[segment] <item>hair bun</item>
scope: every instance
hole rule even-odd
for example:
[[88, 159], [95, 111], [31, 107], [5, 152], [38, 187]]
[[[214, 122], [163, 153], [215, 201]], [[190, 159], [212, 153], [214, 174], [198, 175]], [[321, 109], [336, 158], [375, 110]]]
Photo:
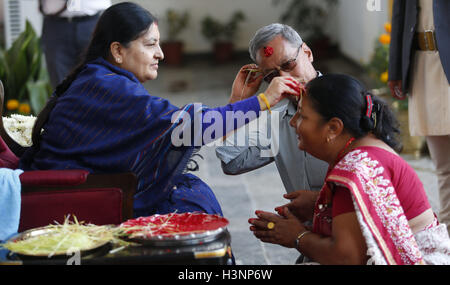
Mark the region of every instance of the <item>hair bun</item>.
[[361, 128], [366, 131], [372, 131], [375, 127], [374, 121], [370, 118], [366, 116], [363, 116], [361, 119], [360, 124]]

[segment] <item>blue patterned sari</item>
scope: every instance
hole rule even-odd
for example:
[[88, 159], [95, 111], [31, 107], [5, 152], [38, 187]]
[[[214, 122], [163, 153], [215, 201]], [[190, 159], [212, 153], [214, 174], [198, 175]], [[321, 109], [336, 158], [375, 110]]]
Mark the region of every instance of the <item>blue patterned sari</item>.
[[[172, 115], [180, 109], [164, 99], [150, 95], [132, 73], [112, 65], [102, 58], [87, 64], [66, 92], [60, 96], [43, 129], [39, 146], [33, 146], [21, 157], [20, 168], [25, 170], [66, 169], [85, 169], [93, 173], [105, 173], [134, 172], [138, 179], [138, 189], [135, 195], [134, 210], [136, 216], [145, 216], [159, 213], [200, 211], [212, 214], [222, 214], [221, 208], [212, 190], [197, 177], [187, 172], [187, 167], [193, 155], [198, 148], [192, 145], [174, 146], [171, 140], [171, 135], [175, 128], [181, 124], [183, 120], [176, 120], [172, 124]], [[200, 112], [195, 113], [194, 103], [186, 105], [182, 109], [193, 117], [210, 111], [219, 112], [225, 117], [227, 111], [235, 112], [240, 111], [244, 112], [253, 111], [259, 116], [260, 107], [257, 98], [253, 97], [249, 99], [222, 107], [214, 108], [203, 107]], [[237, 119], [233, 124], [224, 125], [223, 133], [214, 134], [217, 138], [247, 123]], [[201, 133], [192, 135], [193, 140], [198, 140], [199, 135], [213, 123], [201, 123]]]

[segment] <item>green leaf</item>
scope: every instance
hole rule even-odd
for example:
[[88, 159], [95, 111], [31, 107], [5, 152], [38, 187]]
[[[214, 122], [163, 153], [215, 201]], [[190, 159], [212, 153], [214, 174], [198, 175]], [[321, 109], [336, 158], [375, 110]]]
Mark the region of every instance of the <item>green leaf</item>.
[[23, 53], [19, 53], [17, 58], [15, 60], [11, 68], [12, 83], [14, 84], [14, 92], [17, 92], [17, 97], [19, 101], [22, 100], [25, 94], [26, 87], [25, 86], [29, 76], [28, 64], [27, 62], [26, 55]]
[[176, 39], [181, 32], [182, 31], [187, 28], [190, 18], [190, 14], [186, 11], [182, 13], [176, 11], [172, 9], [168, 9], [166, 12], [166, 16], [168, 24], [168, 38], [171, 40], [176, 40]]
[[4, 52], [0, 52], [0, 79], [3, 81], [5, 89], [5, 100], [12, 99], [16, 99], [22, 102], [30, 102], [32, 110], [36, 113], [40, 111], [47, 100], [52, 91], [49, 82], [48, 74], [42, 59], [42, 51], [40, 47], [40, 40], [30, 22], [27, 20], [25, 29], [13, 43], [10, 49]]
[[12, 63], [21, 51], [21, 47], [22, 47], [27, 38], [27, 34], [24, 32], [19, 35], [19, 36], [13, 43], [6, 53], [6, 58], [8, 59], [8, 63], [11, 64], [13, 64]]
[[46, 103], [48, 99], [49, 95], [48, 90], [49, 86], [48, 81], [44, 81], [40, 80], [35, 82], [29, 81], [26, 85], [27, 90], [28, 90], [30, 102], [30, 106], [34, 114], [37, 114], [42, 110]]
[[37, 38], [35, 38], [30, 42], [29, 49], [29, 51], [31, 46], [33, 50], [33, 51], [28, 53], [29, 57], [30, 61], [29, 59], [30, 76], [32, 80], [38, 80], [42, 64], [41, 58], [42, 58], [41, 54], [41, 50], [38, 48], [36, 48], [36, 42]]
[[0, 81], [1, 79], [4, 84], [5, 82], [5, 80], [8, 73], [9, 72], [7, 63], [6, 62], [5, 55], [3, 50], [0, 50]]

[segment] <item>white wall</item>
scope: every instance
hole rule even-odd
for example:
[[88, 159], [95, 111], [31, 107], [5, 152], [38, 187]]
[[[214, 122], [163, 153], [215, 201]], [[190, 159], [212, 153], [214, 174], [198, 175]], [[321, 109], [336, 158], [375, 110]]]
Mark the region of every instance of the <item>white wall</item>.
[[[20, 23], [20, 29], [23, 30], [25, 29], [25, 19], [29, 20], [33, 27], [36, 31], [39, 36], [41, 34], [42, 24], [42, 17], [39, 12], [38, 5], [38, 0], [19, 0], [20, 10], [21, 15], [22, 15]], [[9, 16], [8, 11], [6, 8], [6, 2], [9, 0], [0, 0], [1, 10], [1, 16], [0, 21], [4, 22], [5, 36], [6, 44], [8, 48], [17, 35], [12, 34], [10, 30], [9, 23]]]
[[381, 11], [369, 11], [367, 8], [367, 0], [340, 0], [339, 4], [336, 8], [336, 13], [332, 15], [328, 29], [330, 34], [334, 40], [338, 43], [339, 47], [343, 54], [356, 61], [363, 64], [367, 63], [370, 59], [374, 49], [375, 42], [384, 30], [384, 24], [389, 20], [389, 13], [388, 0], [380, 0], [381, 4]]
[[0, 0], [0, 22], [2, 22], [3, 24], [4, 18], [4, 3], [3, 5], [4, 0]]
[[[205, 40], [201, 34], [200, 22], [204, 16], [209, 14], [220, 20], [227, 20], [234, 11], [241, 10], [247, 15], [247, 21], [243, 23], [235, 47], [240, 50], [247, 50], [249, 41], [257, 29], [265, 25], [278, 21], [286, 6], [282, 4], [274, 6], [272, 0], [150, 0], [137, 0], [136, 2], [142, 5], [153, 13], [160, 19], [161, 40], [165, 40], [165, 24], [164, 13], [169, 7], [180, 11], [187, 9], [191, 14], [191, 24], [188, 29], [184, 31], [181, 37], [186, 43], [186, 53], [201, 52], [206, 52], [210, 50], [210, 43]], [[359, 63], [367, 63], [372, 55], [375, 41], [384, 30], [384, 24], [388, 19], [388, 0], [380, 0], [381, 11], [368, 11], [367, 6], [367, 0], [339, 0], [338, 6], [331, 12], [327, 20], [326, 30], [333, 40], [345, 55]], [[124, 1], [113, 0], [113, 4]]]
[[[134, 0], [149, 10], [159, 18], [160, 23], [161, 39], [166, 40], [166, 30], [165, 11], [169, 8], [182, 11], [187, 9], [191, 15], [191, 22], [187, 30], [183, 31], [181, 37], [185, 42], [185, 49], [187, 53], [198, 53], [210, 51], [211, 44], [202, 36], [200, 23], [203, 17], [210, 15], [222, 21], [228, 20], [234, 11], [241, 10], [246, 14], [247, 20], [241, 24], [239, 33], [235, 45], [238, 50], [247, 50], [249, 40], [254, 34], [257, 29], [265, 25], [278, 21], [286, 6], [282, 4], [274, 6], [272, 0]], [[333, 41], [337, 43], [342, 52], [347, 56], [360, 63], [367, 63], [371, 57], [376, 39], [383, 32], [384, 24], [388, 19], [388, 0], [381, 0], [381, 11], [368, 11], [367, 6], [367, 0], [339, 0], [339, 4], [327, 19], [327, 30]], [[25, 14], [32, 22], [36, 30], [40, 34], [42, 23], [41, 15], [37, 12], [37, 0], [20, 0]], [[119, 0], [112, 0], [113, 3], [124, 2]], [[0, 0], [0, 7], [3, 2], [8, 0]]]
[[[241, 24], [239, 33], [235, 43], [236, 48], [240, 50], [247, 50], [249, 41], [258, 28], [271, 23], [277, 22], [284, 9], [285, 5], [273, 5], [271, 0], [150, 0], [135, 0], [135, 2], [140, 4], [147, 9], [159, 19], [160, 24], [161, 40], [165, 40], [166, 31], [165, 12], [169, 8], [181, 11], [188, 10], [191, 16], [190, 26], [179, 36], [185, 41], [185, 49], [187, 53], [208, 52], [211, 48], [211, 44], [201, 35], [201, 21], [206, 15], [210, 15], [220, 21], [227, 21], [236, 10], [241, 10], [246, 14], [247, 20]], [[124, 1], [112, 0], [113, 4]]]

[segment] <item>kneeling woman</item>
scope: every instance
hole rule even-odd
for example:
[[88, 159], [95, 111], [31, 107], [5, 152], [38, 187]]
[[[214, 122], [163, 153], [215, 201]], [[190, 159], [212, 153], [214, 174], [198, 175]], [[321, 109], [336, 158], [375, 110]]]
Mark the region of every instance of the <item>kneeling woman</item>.
[[[378, 98], [367, 93], [358, 81], [346, 75], [326, 75], [310, 82], [306, 87], [306, 94], [299, 103], [298, 110], [290, 125], [295, 128], [299, 138], [299, 148], [330, 164], [324, 185], [319, 194], [315, 198], [313, 193], [304, 190], [287, 197], [291, 202], [276, 209], [280, 215], [259, 211], [255, 212], [259, 218], [250, 219], [251, 229], [257, 237], [264, 241], [296, 248], [305, 256], [311, 260], [322, 264], [364, 264], [368, 263], [383, 264], [450, 264], [450, 242], [445, 225], [439, 224], [431, 208], [422, 184], [415, 172], [396, 152], [401, 148], [396, 139], [398, 133], [397, 122], [386, 104]], [[314, 225], [308, 230], [302, 222], [312, 220]]]
[[[211, 110], [225, 118], [227, 111], [253, 112], [257, 115], [269, 105], [273, 106], [282, 99], [282, 93], [296, 93], [283, 83], [288, 78], [282, 78], [270, 85], [263, 96], [255, 97], [223, 107], [213, 108], [196, 108], [190, 104], [181, 109], [191, 117], [176, 113], [181, 110], [164, 99], [149, 94], [141, 83], [156, 79], [158, 72], [158, 63], [164, 58], [160, 45], [160, 35], [156, 20], [149, 12], [136, 4], [126, 2], [114, 5], [104, 11], [99, 20], [83, 61], [56, 89], [51, 99], [38, 117], [33, 132], [33, 146], [21, 158], [21, 169], [85, 169], [94, 173], [134, 172], [139, 180], [134, 206], [136, 216], [159, 213], [200, 211], [212, 214], [222, 214], [220, 206], [210, 188], [198, 178], [186, 172], [197, 142], [203, 143], [203, 130], [207, 130], [211, 123], [206, 123], [190, 128], [197, 120], [193, 117], [200, 117]], [[183, 138], [192, 137], [187, 144], [180, 146], [172, 144], [172, 133], [185, 125]], [[221, 137], [231, 129], [240, 127], [239, 122], [227, 123], [221, 132], [217, 130], [213, 139]], [[192, 134], [188, 130], [197, 128], [202, 132]]]

